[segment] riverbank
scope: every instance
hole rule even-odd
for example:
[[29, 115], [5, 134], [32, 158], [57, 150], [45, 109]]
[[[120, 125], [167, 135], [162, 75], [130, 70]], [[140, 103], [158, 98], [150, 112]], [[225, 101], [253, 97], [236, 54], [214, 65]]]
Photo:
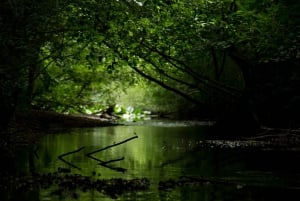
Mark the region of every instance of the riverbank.
[[56, 133], [61, 131], [70, 130], [75, 128], [94, 127], [114, 126], [119, 124], [112, 119], [106, 118], [101, 118], [97, 116], [89, 115], [71, 115], [48, 111], [34, 110], [30, 111], [17, 112], [6, 130], [0, 132], [0, 151], [5, 152], [11, 152], [18, 147], [32, 145], [38, 142], [40, 138], [47, 134], [52, 133]]
[[[65, 114], [49, 111], [29, 111], [31, 112], [16, 113], [14, 120], [7, 131], [1, 133], [0, 144], [0, 148], [7, 148], [12, 146], [27, 145], [34, 144], [45, 134], [58, 132], [62, 130], [70, 130], [75, 128], [94, 127], [100, 127], [121, 125], [121, 124], [112, 118], [105, 118], [94, 115], [73, 115]], [[226, 149], [228, 148], [235, 149], [241, 149], [256, 148], [268, 150], [287, 150], [300, 151], [300, 130], [296, 129], [292, 130], [288, 129], [279, 129], [262, 127], [260, 133], [255, 133], [251, 136], [243, 137], [238, 137], [234, 139], [229, 139], [217, 138], [214, 136], [208, 136], [207, 140], [200, 143], [199, 146], [206, 147]], [[207, 126], [213, 129], [214, 123], [213, 121], [191, 121], [183, 120], [185, 121], [176, 120], [176, 125], [187, 126]], [[156, 119], [154, 120], [149, 120], [146, 122], [126, 122], [122, 125], [137, 125], [156, 126], [160, 126], [160, 122]], [[168, 126], [164, 121], [175, 122], [169, 118], [168, 120], [162, 120], [162, 126]]]
[[54, 129], [69, 128], [92, 127], [113, 126], [118, 124], [111, 118], [101, 118], [95, 115], [86, 115], [82, 114], [78, 115], [68, 114], [59, 113], [51, 111], [34, 110], [23, 113], [17, 113], [15, 116], [15, 123], [24, 125], [27, 127], [37, 128], [44, 129]]

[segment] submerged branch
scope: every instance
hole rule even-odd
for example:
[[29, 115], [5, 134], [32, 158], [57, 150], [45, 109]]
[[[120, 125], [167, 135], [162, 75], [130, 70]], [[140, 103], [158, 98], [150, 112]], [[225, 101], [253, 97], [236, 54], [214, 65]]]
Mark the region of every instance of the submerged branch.
[[113, 167], [109, 166], [104, 163], [102, 163], [98, 164], [104, 167], [108, 168], [115, 171], [124, 173], [125, 171], [126, 173], [127, 169], [120, 167]]
[[68, 152], [58, 156], [58, 158], [61, 158], [68, 155], [76, 153], [80, 151], [86, 147], [83, 147], [85, 146], [81, 147], [80, 148], [73, 151]]
[[76, 153], [80, 151], [86, 147], [82, 147], [78, 149], [76, 149], [76, 150], [65, 153], [58, 156], [58, 160], [59, 159], [70, 166], [77, 169], [81, 170], [82, 169], [73, 164], [67, 161], [62, 157], [64, 157], [68, 155]]
[[136, 138], [138, 138], [138, 136], [133, 136], [135, 137], [132, 137], [118, 143], [111, 145], [108, 146], [92, 152], [86, 154], [86, 156], [91, 156], [91, 155], [96, 153], [99, 152], [100, 152], [113, 147], [116, 146], [120, 145]]
[[86, 155], [86, 156], [101, 163], [103, 163], [105, 162], [91, 155], [87, 154]]
[[125, 159], [125, 157], [121, 157], [123, 158], [113, 159], [108, 161], [102, 162], [101, 161], [100, 165], [105, 165], [109, 163], [120, 161]]
[[86, 154], [86, 156], [90, 158], [99, 162], [101, 162], [98, 164], [102, 166], [110, 169], [113, 170], [124, 173], [127, 169], [119, 167], [115, 167], [109, 166], [106, 164], [119, 161], [124, 160], [124, 157], [118, 159], [114, 159], [107, 161], [103, 161], [91, 155]]
[[106, 164], [119, 161], [126, 159], [123, 157], [117, 159], [113, 159], [108, 161], [104, 161], [97, 158], [93, 156], [92, 155], [96, 153], [100, 152], [113, 147], [116, 146], [120, 145], [136, 138], [138, 138], [138, 136], [134, 136], [134, 137], [129, 138], [118, 143], [111, 145], [108, 146], [92, 152], [86, 154], [86, 156], [90, 158], [99, 162], [101, 162], [98, 164], [104, 167], [108, 168], [112, 170], [124, 173], [127, 169], [120, 167], [115, 167], [109, 166]]
[[60, 160], [72, 167], [76, 169], [81, 170], [81, 168], [67, 161], [62, 158], [59, 158]]

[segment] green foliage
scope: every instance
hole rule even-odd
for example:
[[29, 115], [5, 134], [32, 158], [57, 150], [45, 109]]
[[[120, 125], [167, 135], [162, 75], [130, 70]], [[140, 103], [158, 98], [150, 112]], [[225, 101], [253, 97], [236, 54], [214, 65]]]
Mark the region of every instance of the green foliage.
[[250, 3], [246, 9], [237, 12], [231, 19], [233, 22], [237, 22], [236, 31], [238, 37], [236, 41], [236, 44], [240, 49], [249, 59], [253, 59], [257, 61], [267, 62], [274, 61], [282, 61], [292, 59], [299, 58], [298, 51], [299, 53], [299, 21], [291, 19], [295, 13], [289, 11], [295, 9], [296, 5], [290, 7], [280, 3], [271, 3], [267, 1], [260, 1], [260, 3], [256, 2]]
[[126, 108], [132, 105], [135, 109], [139, 109], [143, 111], [150, 111], [153, 113], [162, 113], [169, 114], [167, 113], [177, 112], [185, 107], [187, 109], [186, 105], [189, 104], [186, 100], [167, 90], [161, 89], [160, 87], [146, 81], [145, 83], [130, 87], [124, 92], [119, 95], [117, 102], [118, 103]]
[[[235, 64], [228, 56], [233, 50], [252, 62], [266, 62], [299, 59], [299, 20], [297, 20], [299, 3], [295, 1], [259, 1], [255, 0], [237, 1], [237, 9], [232, 9], [232, 1], [204, 1], [200, 0], [170, 1], [76, 1], [22, 1], [12, 5], [10, 1], [5, 1], [1, 9], [1, 18], [0, 25], [6, 30], [0, 33], [1, 72], [1, 96], [4, 107], [8, 108], [13, 99], [18, 99], [15, 104], [24, 105], [64, 112], [85, 112], [94, 113], [118, 102], [133, 105], [131, 101], [139, 108], [154, 110], [171, 110], [180, 108], [187, 104], [183, 99], [191, 101], [197, 105], [231, 101], [242, 94], [245, 84], [242, 67]], [[163, 90], [146, 82], [144, 78], [164, 88]], [[133, 101], [126, 94], [134, 94]], [[18, 98], [13, 94], [19, 94]]]

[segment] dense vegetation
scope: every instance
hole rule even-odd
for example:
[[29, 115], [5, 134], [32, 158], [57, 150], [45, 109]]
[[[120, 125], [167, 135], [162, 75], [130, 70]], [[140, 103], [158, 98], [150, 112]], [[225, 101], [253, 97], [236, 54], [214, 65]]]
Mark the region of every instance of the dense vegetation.
[[[31, 0], [25, 1], [5, 0], [0, 3], [0, 83], [1, 129], [6, 127], [16, 111], [27, 111], [38, 109], [72, 113], [92, 113], [103, 110], [118, 103], [130, 104], [143, 109], [158, 111], [188, 110], [189, 116], [206, 117], [217, 119], [221, 129], [225, 125], [238, 130], [247, 128], [248, 131], [254, 131], [261, 125], [298, 128], [300, 107], [300, 79], [299, 64], [300, 52], [299, 15], [300, 3], [296, 0], [283, 1], [279, 0], [215, 0], [211, 1], [199, 0], [146, 0], [142, 1], [130, 0], [116, 0], [112, 1], [96, 0], [83, 1], [77, 0], [62, 1], [58, 0]], [[133, 103], [128, 102], [128, 96], [132, 96]]]

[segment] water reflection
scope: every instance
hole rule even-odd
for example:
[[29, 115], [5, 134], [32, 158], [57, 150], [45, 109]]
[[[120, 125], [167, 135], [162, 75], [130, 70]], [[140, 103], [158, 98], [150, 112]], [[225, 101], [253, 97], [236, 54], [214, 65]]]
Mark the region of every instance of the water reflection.
[[[197, 148], [197, 142], [205, 138], [208, 133], [208, 127], [200, 124], [190, 124], [173, 122], [151, 122], [151, 125], [134, 125], [84, 129], [77, 129], [70, 132], [46, 135], [39, 145], [38, 156], [32, 162], [36, 171], [45, 173], [54, 172], [61, 168], [70, 168], [73, 174], [78, 174], [90, 176], [96, 179], [121, 178], [129, 179], [147, 177], [151, 182], [150, 190], [145, 192], [131, 192], [120, 196], [115, 200], [172, 200], [176, 201], [199, 200], [207, 201], [228, 200], [288, 200], [292, 196], [299, 196], [300, 178], [297, 160], [300, 156], [296, 153], [283, 153], [247, 151], [243, 152], [218, 150], [206, 150]], [[181, 175], [186, 175], [190, 177], [198, 177], [209, 178], [213, 181], [229, 181], [228, 183], [212, 182], [182, 186], [177, 185], [174, 189], [167, 191], [158, 189], [158, 182], [171, 179], [177, 182]], [[34, 189], [31, 193], [24, 195], [22, 200], [74, 200], [75, 198], [70, 195], [66, 197], [51, 196], [52, 189]], [[92, 155], [102, 161], [109, 161], [124, 158], [124, 160], [119, 160], [109, 163], [109, 165], [126, 169], [124, 173], [99, 165], [99, 161], [86, 157], [86, 154], [110, 146], [110, 147]], [[84, 192], [78, 191], [79, 200], [113, 200], [96, 191], [90, 191]], [[82, 150], [64, 157], [65, 160], [79, 168], [73, 168], [58, 158], [62, 154], [79, 149], [80, 147]], [[111, 146], [135, 136], [139, 137], [117, 146]], [[21, 161], [25, 162], [24, 157]]]
[[[162, 169], [160, 166], [169, 159], [178, 157], [189, 149], [189, 142], [203, 139], [203, 135], [198, 127], [171, 127], [125, 126], [112, 127], [89, 129], [79, 129], [67, 134], [59, 134], [46, 136], [40, 145], [39, 155], [47, 161], [39, 161], [38, 169], [43, 172], [53, 171], [60, 167], [66, 167], [66, 164], [56, 158], [60, 155], [81, 147], [85, 147], [82, 151], [65, 157], [66, 160], [81, 168], [81, 171], [73, 170], [77, 173], [88, 175], [92, 172], [99, 172], [103, 178], [122, 177], [132, 178], [145, 176], [155, 178], [162, 178], [162, 174], [166, 174], [165, 177], [175, 177], [181, 174], [181, 166], [164, 166]], [[87, 158], [84, 154], [115, 144], [132, 137], [136, 135], [139, 137], [125, 143], [97, 153], [93, 155], [103, 161], [107, 161], [124, 157], [124, 160], [114, 163], [115, 166], [123, 167], [127, 169], [126, 176], [117, 172], [104, 167], [99, 166], [97, 161]]]

